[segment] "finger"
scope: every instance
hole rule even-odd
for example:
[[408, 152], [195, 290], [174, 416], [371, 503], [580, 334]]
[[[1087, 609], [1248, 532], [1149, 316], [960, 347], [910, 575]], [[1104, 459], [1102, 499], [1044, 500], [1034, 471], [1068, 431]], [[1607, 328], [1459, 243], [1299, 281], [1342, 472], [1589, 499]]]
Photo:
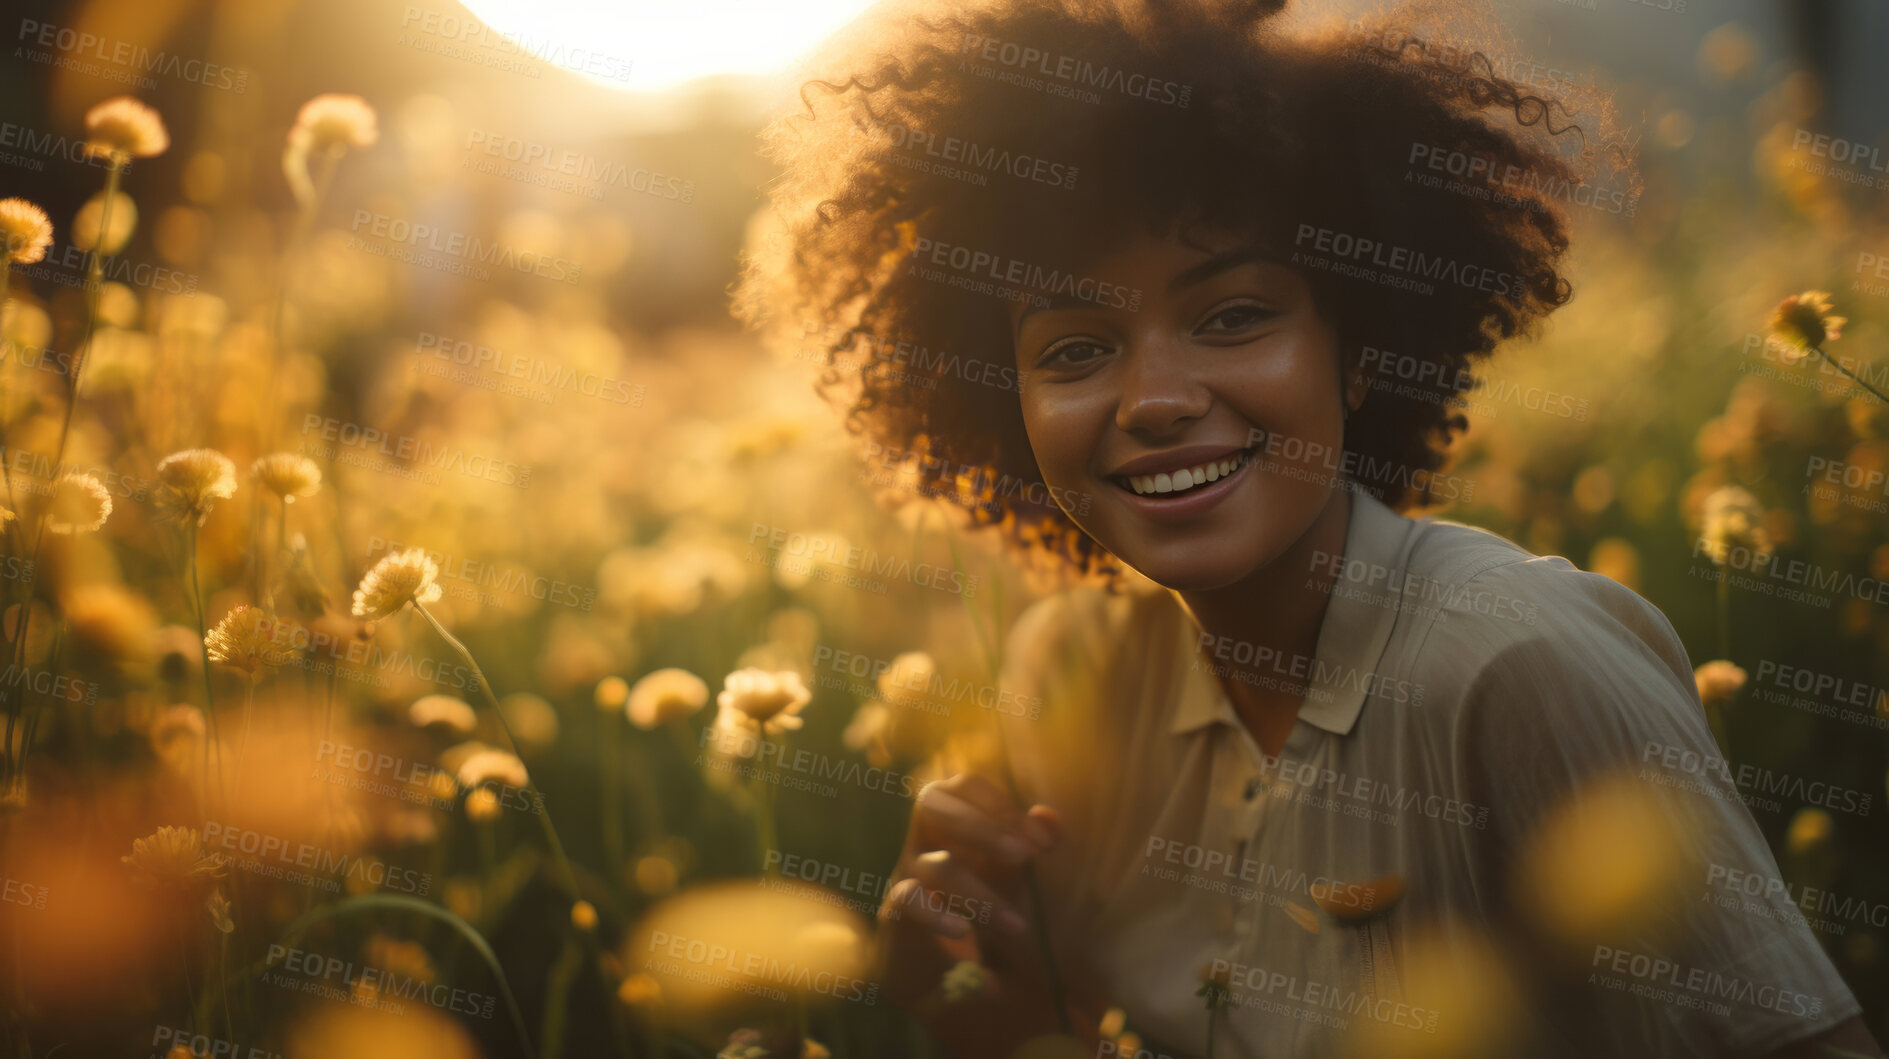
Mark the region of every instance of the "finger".
[[1037, 804], [1031, 806], [1022, 818], [1021, 827], [1023, 834], [1037, 845], [1040, 850], [1046, 852], [1061, 842], [1066, 829], [1060, 814], [1050, 806]]
[[[941, 849], [916, 858], [912, 866], [914, 877], [923, 883], [924, 899], [929, 900], [933, 894], [944, 897], [942, 911], [975, 924], [995, 923], [1015, 933], [1027, 929], [1027, 922], [1016, 906], [959, 859]], [[921, 891], [914, 891], [908, 898], [916, 898]]]
[[933, 910], [947, 905], [943, 900], [933, 901], [920, 880], [914, 877], [899, 880], [889, 891], [878, 912], [878, 920], [882, 925], [895, 929], [916, 930], [952, 938], [966, 938], [972, 933], [971, 924], [965, 919]]
[[925, 852], [940, 848], [992, 858], [1013, 867], [1024, 863], [1038, 852], [1038, 847], [1023, 838], [1016, 826], [992, 818], [987, 812], [940, 784], [934, 784], [921, 791], [915, 811], [920, 847], [916, 852]]

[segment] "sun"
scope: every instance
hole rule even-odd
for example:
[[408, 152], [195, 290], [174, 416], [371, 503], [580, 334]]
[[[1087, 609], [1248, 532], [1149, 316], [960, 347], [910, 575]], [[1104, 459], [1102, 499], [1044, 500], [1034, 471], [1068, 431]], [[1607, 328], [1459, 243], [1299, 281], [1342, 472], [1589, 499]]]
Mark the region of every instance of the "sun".
[[465, 6], [487, 26], [516, 43], [522, 52], [610, 87], [630, 91], [663, 91], [701, 77], [724, 75], [769, 75], [787, 68], [794, 59], [871, 5], [868, 0], [617, 0], [464, 0]]

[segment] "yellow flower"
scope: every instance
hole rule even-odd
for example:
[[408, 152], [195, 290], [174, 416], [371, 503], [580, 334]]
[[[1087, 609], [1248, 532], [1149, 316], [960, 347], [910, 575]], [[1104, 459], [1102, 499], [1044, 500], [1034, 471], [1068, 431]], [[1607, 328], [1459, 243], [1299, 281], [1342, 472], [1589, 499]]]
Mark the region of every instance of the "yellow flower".
[[465, 810], [469, 819], [475, 822], [486, 823], [497, 819], [500, 814], [500, 807], [496, 796], [490, 789], [482, 787], [469, 793], [465, 802]]
[[313, 97], [300, 108], [296, 122], [289, 134], [289, 146], [305, 151], [323, 150], [335, 146], [359, 150], [373, 145], [378, 139], [377, 113], [361, 96], [351, 94], [325, 93]]
[[593, 692], [593, 704], [601, 711], [607, 712], [616, 710], [625, 706], [629, 691], [629, 685], [621, 677], [612, 675], [604, 678], [597, 683]]
[[471, 706], [458, 698], [441, 694], [431, 694], [417, 700], [409, 707], [409, 720], [416, 727], [424, 728], [435, 725], [460, 735], [470, 734], [476, 726], [476, 716]]
[[458, 768], [456, 777], [461, 787], [469, 789], [482, 786], [489, 781], [496, 781], [517, 788], [524, 788], [528, 782], [528, 773], [522, 760], [510, 752], [494, 749], [482, 749], [468, 756]]
[[709, 695], [706, 683], [692, 673], [680, 668], [665, 668], [653, 672], [640, 679], [628, 692], [625, 707], [629, 720], [639, 728], [651, 729], [675, 719], [687, 716], [705, 705]]
[[1726, 564], [1735, 550], [1744, 549], [1752, 552], [1754, 561], [1770, 553], [1771, 544], [1761, 524], [1763, 510], [1754, 496], [1739, 486], [1722, 486], [1706, 497], [1703, 507], [1703, 531], [1700, 543], [1713, 562], [1722, 565]]
[[133, 157], [151, 157], [162, 153], [169, 147], [169, 136], [160, 115], [156, 110], [129, 96], [119, 96], [97, 104], [86, 113], [85, 122], [89, 137], [84, 149], [88, 155], [112, 158], [121, 163]]
[[889, 667], [878, 675], [876, 682], [879, 697], [888, 701], [897, 701], [903, 696], [909, 696], [914, 692], [922, 692], [929, 687], [936, 672], [936, 664], [928, 653], [920, 651], [902, 653], [895, 658]]
[[232, 904], [219, 887], [211, 892], [205, 903], [206, 910], [219, 932], [229, 934], [235, 930], [235, 924], [230, 914]]
[[1341, 922], [1352, 923], [1367, 922], [1387, 914], [1398, 902], [1404, 893], [1405, 881], [1401, 875], [1386, 875], [1361, 885], [1355, 884], [1343, 886], [1328, 882], [1312, 884], [1308, 893], [1321, 910]]
[[443, 591], [436, 582], [438, 567], [421, 548], [411, 548], [385, 555], [363, 578], [353, 595], [352, 613], [355, 617], [377, 619], [393, 614], [410, 602], [422, 604], [439, 600]]
[[113, 509], [113, 502], [107, 487], [92, 474], [68, 474], [61, 477], [55, 487], [47, 518], [46, 528], [52, 532], [64, 535], [93, 532], [103, 526]]
[[290, 452], [280, 452], [260, 457], [251, 467], [251, 476], [287, 504], [312, 495], [319, 490], [322, 478], [319, 466], [307, 458]]
[[223, 617], [203, 638], [210, 661], [232, 666], [253, 675], [263, 666], [281, 666], [289, 660], [290, 652], [278, 643], [280, 628], [272, 618], [260, 609], [246, 604], [239, 604]]
[[0, 247], [0, 265], [13, 263], [30, 264], [43, 260], [47, 249], [53, 241], [53, 225], [43, 209], [22, 198], [13, 197], [0, 200], [0, 238], [4, 238], [4, 247]]
[[101, 246], [101, 227], [106, 220], [104, 208], [105, 196], [102, 191], [87, 200], [74, 217], [70, 235], [72, 244], [82, 250], [90, 251], [95, 250], [108, 256], [116, 254], [129, 242], [137, 226], [138, 212], [134, 202], [128, 194], [119, 191], [112, 196], [109, 220], [109, 231], [105, 231]]
[[303, 105], [289, 134], [282, 158], [283, 172], [298, 203], [307, 209], [314, 205], [317, 193], [308, 165], [310, 156], [318, 151], [336, 159], [346, 149], [364, 149], [378, 139], [377, 119], [373, 108], [357, 95], [327, 93], [315, 97]]
[[961, 960], [947, 970], [941, 979], [941, 987], [945, 1003], [950, 1004], [977, 996], [984, 991], [987, 981], [987, 974], [984, 967], [974, 960]]
[[804, 687], [798, 674], [792, 670], [772, 672], [755, 668], [744, 668], [728, 674], [717, 700], [720, 709], [717, 724], [723, 727], [742, 725], [762, 727], [769, 734], [801, 728], [803, 721], [797, 714], [810, 701], [811, 693]]
[[619, 1001], [630, 1007], [641, 1007], [658, 1003], [662, 993], [660, 983], [652, 976], [644, 972], [639, 972], [624, 979], [619, 988], [617, 994]]
[[201, 839], [196, 829], [166, 825], [146, 838], [134, 840], [132, 853], [121, 858], [122, 862], [134, 869], [145, 881], [180, 886], [225, 875], [227, 869], [221, 854], [203, 854]]
[[1829, 843], [1834, 831], [1834, 824], [1828, 813], [1816, 808], [1803, 808], [1795, 815], [1789, 825], [1786, 838], [1786, 847], [1789, 853], [1800, 856], [1819, 850]]
[[598, 915], [593, 905], [589, 901], [579, 900], [571, 908], [570, 917], [572, 925], [580, 931], [587, 933], [595, 930], [598, 922]]
[[159, 501], [166, 514], [176, 518], [192, 517], [199, 526], [206, 520], [217, 500], [231, 497], [238, 488], [234, 464], [222, 454], [210, 449], [190, 449], [171, 454], [159, 462], [156, 469], [163, 486]]
[[1847, 322], [1846, 318], [1834, 315], [1829, 292], [1810, 290], [1783, 299], [1773, 312], [1769, 325], [1770, 333], [1787, 347], [1789, 359], [1801, 357], [1813, 350], [1820, 350], [1823, 343], [1840, 337], [1842, 325]]
[[1702, 703], [1707, 706], [1721, 706], [1729, 704], [1748, 679], [1746, 671], [1732, 662], [1724, 660], [1711, 660], [1695, 669], [1695, 680]]

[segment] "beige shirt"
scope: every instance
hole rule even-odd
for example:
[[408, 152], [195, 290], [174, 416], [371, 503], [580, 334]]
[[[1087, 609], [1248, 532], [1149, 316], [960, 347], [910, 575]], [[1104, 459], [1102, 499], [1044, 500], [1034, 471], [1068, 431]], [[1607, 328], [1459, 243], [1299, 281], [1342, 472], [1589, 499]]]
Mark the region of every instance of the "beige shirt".
[[[1253, 657], [1244, 644], [1208, 643], [1168, 591], [1071, 591], [1039, 601], [1018, 618], [1006, 651], [1004, 686], [1044, 697], [1043, 718], [1005, 720], [1012, 763], [1023, 795], [1063, 811], [1071, 836], [1042, 866], [1057, 948], [1072, 975], [1088, 974], [1153, 1055], [1205, 1055], [1207, 1014], [1198, 990], [1203, 966], [1227, 970], [1232, 998], [1218, 1020], [1215, 1056], [1290, 1057], [1469, 1053], [1466, 1042], [1494, 1035], [1502, 1011], [1525, 1013], [1503, 1055], [1605, 1057], [1758, 1054], [1833, 1026], [1860, 1008], [1781, 886], [1731, 900], [1726, 878], [1781, 879], [1777, 864], [1729, 777], [1708, 765], [1716, 752], [1685, 651], [1664, 615], [1628, 588], [1555, 557], [1536, 557], [1497, 535], [1449, 521], [1406, 518], [1356, 492], [1343, 555], [1306, 574], [1337, 577], [1313, 658], [1260, 662], [1261, 680], [1310, 687], [1280, 756], [1269, 760], [1235, 716], [1213, 667]], [[1627, 790], [1658, 798], [1677, 830], [1660, 891], [1676, 903], [1603, 918], [1557, 958], [1526, 942], [1502, 965], [1485, 959], [1496, 925], [1526, 921], [1536, 895], [1517, 895], [1508, 882], [1531, 834], [1573, 793], [1603, 776], [1628, 776]], [[1401, 877], [1405, 891], [1385, 915], [1359, 924], [1321, 909], [1313, 891], [1353, 896], [1383, 877]], [[1577, 901], [1598, 901], [1626, 866], [1588, 849], [1552, 878]]]

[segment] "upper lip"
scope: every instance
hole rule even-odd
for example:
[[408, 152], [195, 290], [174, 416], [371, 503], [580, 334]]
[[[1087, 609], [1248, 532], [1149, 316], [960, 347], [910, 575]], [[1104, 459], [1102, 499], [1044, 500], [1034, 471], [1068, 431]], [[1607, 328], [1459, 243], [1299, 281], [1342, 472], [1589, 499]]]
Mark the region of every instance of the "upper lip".
[[1172, 472], [1235, 456], [1245, 451], [1247, 445], [1204, 444], [1172, 449], [1146, 455], [1127, 462], [1107, 472], [1107, 476], [1130, 476]]

